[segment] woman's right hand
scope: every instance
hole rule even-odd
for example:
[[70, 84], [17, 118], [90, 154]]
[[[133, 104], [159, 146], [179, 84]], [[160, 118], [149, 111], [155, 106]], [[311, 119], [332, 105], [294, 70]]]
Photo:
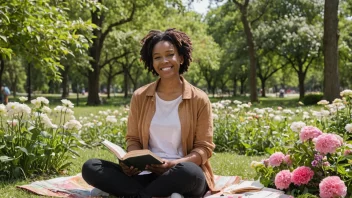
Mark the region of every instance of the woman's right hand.
[[128, 176], [133, 176], [138, 174], [142, 171], [137, 170], [139, 169], [132, 167], [134, 166], [129, 167], [122, 162], [119, 163], [121, 167], [123, 172]]

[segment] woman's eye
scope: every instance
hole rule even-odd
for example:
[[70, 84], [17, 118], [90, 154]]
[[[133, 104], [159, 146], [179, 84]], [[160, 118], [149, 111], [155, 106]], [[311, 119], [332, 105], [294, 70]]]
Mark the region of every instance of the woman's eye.
[[170, 54], [167, 56], [171, 56], [169, 57], [174, 56], [174, 54]]
[[156, 60], [160, 59], [160, 57], [154, 57], [155, 61]]

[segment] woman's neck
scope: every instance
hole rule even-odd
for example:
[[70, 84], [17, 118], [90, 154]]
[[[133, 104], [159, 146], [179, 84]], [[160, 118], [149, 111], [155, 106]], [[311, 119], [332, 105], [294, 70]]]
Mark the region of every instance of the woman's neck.
[[182, 92], [182, 85], [183, 83], [180, 77], [179, 76], [171, 79], [160, 79], [159, 84], [158, 82], [157, 92], [164, 93], [169, 93]]

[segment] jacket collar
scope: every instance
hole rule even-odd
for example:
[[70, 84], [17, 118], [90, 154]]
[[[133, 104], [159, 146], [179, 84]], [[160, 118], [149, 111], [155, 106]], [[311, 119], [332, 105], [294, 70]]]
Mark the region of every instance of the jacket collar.
[[[183, 82], [182, 87], [183, 91], [182, 92], [182, 99], [191, 99], [191, 84], [186, 81], [183, 77], [184, 76], [180, 76], [181, 81]], [[148, 85], [147, 92], [146, 96], [150, 96], [154, 97], [158, 83], [160, 82], [160, 77], [158, 80], [154, 82], [149, 86]]]

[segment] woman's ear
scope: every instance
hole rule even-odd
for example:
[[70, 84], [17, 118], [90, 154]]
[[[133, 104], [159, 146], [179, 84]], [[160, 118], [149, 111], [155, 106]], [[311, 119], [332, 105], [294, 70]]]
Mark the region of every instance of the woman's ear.
[[181, 66], [184, 62], [184, 60], [183, 56], [180, 56], [180, 64]]

